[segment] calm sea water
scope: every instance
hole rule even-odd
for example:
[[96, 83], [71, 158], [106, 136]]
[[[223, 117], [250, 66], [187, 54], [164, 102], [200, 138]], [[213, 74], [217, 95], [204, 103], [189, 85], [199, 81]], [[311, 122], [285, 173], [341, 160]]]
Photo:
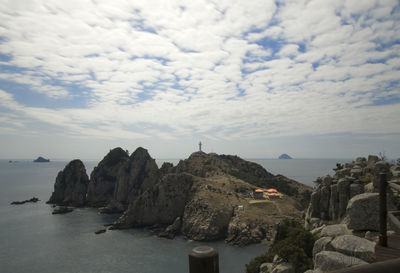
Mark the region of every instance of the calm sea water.
[[[192, 248], [205, 243], [189, 241], [179, 237], [174, 240], [163, 239], [155, 236], [149, 231], [141, 229], [136, 229], [120, 231], [109, 231], [104, 234], [95, 235], [94, 231], [115, 220], [118, 215], [101, 215], [94, 209], [84, 208], [65, 215], [52, 215], [50, 206], [45, 204], [52, 192], [55, 178], [58, 172], [64, 168], [67, 162], [35, 163], [21, 160], [17, 163], [10, 163], [4, 160], [0, 161], [0, 272], [38, 272], [43, 273], [63, 272], [67, 273], [114, 272], [156, 273], [160, 272], [173, 273], [188, 272], [188, 253]], [[280, 173], [310, 185], [314, 179], [327, 173], [334, 167], [337, 160], [302, 160], [252, 160], [262, 165], [273, 174]], [[220, 272], [245, 272], [245, 265], [254, 257], [266, 251], [267, 246], [261, 244], [240, 248], [227, 245], [223, 242], [207, 243], [218, 249], [220, 257]], [[28, 199], [34, 196], [38, 197], [42, 201], [35, 204], [28, 203], [23, 205], [10, 205], [11, 201]], [[89, 174], [98, 162], [84, 162]], [[156, 160], [159, 165], [164, 161], [168, 161], [176, 164], [178, 160]]]

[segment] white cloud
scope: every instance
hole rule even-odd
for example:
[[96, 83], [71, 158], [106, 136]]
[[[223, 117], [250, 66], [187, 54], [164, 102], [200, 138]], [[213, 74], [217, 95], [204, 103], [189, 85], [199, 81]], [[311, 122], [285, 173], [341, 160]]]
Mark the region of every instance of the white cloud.
[[[263, 138], [269, 136], [324, 134], [343, 132], [374, 133], [381, 132], [400, 133], [396, 120], [400, 110], [393, 105], [368, 107], [377, 97], [400, 96], [399, 87], [389, 83], [398, 81], [400, 58], [396, 37], [400, 37], [398, 3], [394, 1], [282, 1], [278, 7], [273, 1], [198, 1], [30, 1], [3, 1], [0, 5], [0, 53], [10, 56], [10, 60], [2, 61], [0, 80], [26, 85], [33, 96], [35, 92], [48, 96], [50, 100], [61, 101], [77, 97], [85, 101], [75, 110], [70, 104], [66, 107], [33, 107], [28, 100], [14, 98], [12, 88], [0, 92], [2, 107], [15, 111], [23, 124], [29, 126], [28, 121], [34, 120], [59, 128], [65, 128], [66, 134], [76, 137], [147, 139], [151, 136], [170, 140], [180, 136], [205, 135], [215, 139]], [[80, 86], [86, 93], [83, 98], [73, 86]], [[377, 122], [384, 119], [388, 122]]]

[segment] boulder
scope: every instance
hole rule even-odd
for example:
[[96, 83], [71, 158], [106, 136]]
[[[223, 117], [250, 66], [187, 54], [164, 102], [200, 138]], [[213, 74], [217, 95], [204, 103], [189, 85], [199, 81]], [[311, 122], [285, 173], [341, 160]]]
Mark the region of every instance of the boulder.
[[273, 269], [273, 263], [264, 263], [260, 265], [259, 272], [262, 273], [271, 273]]
[[320, 217], [320, 209], [319, 205], [320, 199], [320, 191], [316, 190], [318, 191], [314, 191], [311, 195], [311, 217]]
[[370, 169], [371, 168], [375, 165], [375, 163], [379, 161], [379, 157], [375, 155], [370, 155], [368, 156], [367, 165]]
[[73, 208], [61, 206], [60, 207], [56, 207], [53, 211], [52, 214], [64, 214], [69, 213], [73, 211]]
[[351, 232], [345, 224], [336, 224], [334, 225], [329, 225], [325, 227], [321, 230], [320, 236], [323, 237], [336, 237], [342, 235], [351, 234]]
[[68, 163], [64, 169], [58, 173], [54, 187], [54, 191], [51, 196], [47, 203], [52, 204], [64, 205], [71, 206], [81, 206], [85, 205], [86, 201], [86, 195], [89, 182], [85, 167], [81, 160], [77, 159]]
[[347, 178], [343, 178], [338, 181], [338, 195], [339, 199], [338, 208], [339, 212], [338, 217], [341, 218], [343, 217], [346, 211], [347, 204], [350, 198], [350, 187], [351, 181]]
[[312, 252], [313, 258], [318, 253], [325, 250], [329, 250], [328, 248], [330, 245], [331, 240], [332, 242], [332, 237], [322, 237], [315, 241]]
[[373, 193], [375, 190], [373, 183], [372, 182], [367, 184], [364, 186], [364, 192], [367, 193]]
[[362, 169], [359, 165], [357, 165], [353, 167], [350, 172], [351, 177], [358, 178], [362, 175], [363, 170]]
[[291, 264], [287, 263], [283, 262], [285, 263], [280, 263], [275, 266], [274, 267], [271, 273], [295, 273], [294, 267]]
[[364, 193], [355, 196], [349, 201], [346, 212], [346, 216], [343, 221], [349, 229], [360, 230], [366, 230], [379, 231], [379, 193]]
[[338, 179], [340, 179], [350, 175], [351, 167], [350, 169], [348, 165], [347, 167], [344, 168], [337, 171], [336, 170], [335, 177]]
[[101, 206], [105, 206], [113, 197], [118, 174], [122, 166], [128, 161], [129, 157], [126, 151], [119, 147], [110, 151], [99, 163], [92, 172], [90, 176], [90, 181], [88, 187], [87, 201], [89, 206], [93, 206], [96, 207]]
[[94, 232], [96, 235], [99, 234], [105, 233], [107, 230], [105, 229], [100, 229]]
[[323, 186], [321, 189], [319, 206], [320, 212], [320, 218], [323, 220], [328, 220], [329, 218], [329, 209], [330, 191], [330, 186]]
[[337, 184], [332, 184], [334, 185], [331, 185], [330, 193], [331, 193], [330, 197], [329, 208], [329, 218], [332, 220], [336, 220], [338, 219], [339, 205], [339, 196], [337, 188], [338, 188]]
[[311, 230], [310, 233], [314, 235], [320, 236], [320, 234], [322, 230], [326, 225], [324, 225], [319, 227], [318, 227]]
[[364, 185], [356, 183], [354, 183], [350, 185], [350, 198], [351, 198], [359, 194], [365, 193], [364, 192]]
[[375, 257], [375, 243], [365, 239], [352, 235], [343, 235], [337, 237], [331, 241], [331, 246], [337, 251], [343, 254], [355, 257], [363, 260], [369, 263], [374, 262], [376, 258]]
[[314, 267], [315, 269], [319, 269], [324, 272], [327, 272], [340, 269], [366, 264], [368, 264], [368, 263], [362, 260], [355, 257], [348, 256], [338, 252], [330, 251], [322, 251], [317, 254], [316, 255], [314, 261]]

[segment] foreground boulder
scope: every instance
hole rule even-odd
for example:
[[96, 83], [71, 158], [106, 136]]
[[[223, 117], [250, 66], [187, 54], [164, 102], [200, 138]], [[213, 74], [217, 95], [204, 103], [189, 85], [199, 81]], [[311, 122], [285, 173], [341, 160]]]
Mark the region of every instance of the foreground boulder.
[[89, 182], [85, 167], [81, 160], [77, 159], [70, 162], [64, 169], [58, 173], [54, 187], [54, 191], [51, 196], [47, 203], [52, 204], [64, 205], [71, 206], [81, 206], [85, 205], [86, 201], [86, 195]]
[[327, 272], [340, 269], [366, 264], [368, 264], [368, 263], [360, 259], [342, 254], [342, 253], [331, 251], [321, 251], [320, 253], [316, 254], [314, 261], [314, 269], [318, 269], [324, 272]]
[[363, 260], [369, 263], [374, 262], [376, 258], [375, 257], [375, 243], [365, 239], [352, 235], [343, 235], [334, 239], [330, 242], [331, 246], [337, 251], [343, 254], [355, 257]]
[[343, 222], [347, 225], [349, 229], [365, 231], [363, 230], [379, 231], [379, 193], [365, 193], [354, 196], [349, 202], [346, 212], [346, 216]]

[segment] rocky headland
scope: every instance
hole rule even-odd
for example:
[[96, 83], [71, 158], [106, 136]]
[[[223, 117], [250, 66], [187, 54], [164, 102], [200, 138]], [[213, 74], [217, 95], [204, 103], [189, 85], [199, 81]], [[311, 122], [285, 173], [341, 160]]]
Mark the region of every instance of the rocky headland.
[[[92, 172], [89, 180], [84, 165], [80, 160], [73, 160], [57, 176], [53, 193], [48, 203], [66, 206], [82, 206], [99, 207], [102, 213], [122, 212], [121, 216], [109, 229], [121, 229], [139, 227], [149, 227], [160, 230], [159, 236], [169, 238], [181, 234], [190, 239], [202, 241], [225, 239], [229, 243], [241, 246], [272, 238], [277, 223], [286, 217], [299, 218], [309, 202], [312, 188], [280, 175], [273, 175], [256, 163], [246, 161], [236, 156], [211, 154], [195, 152], [187, 160], [181, 160], [175, 167], [170, 163], [165, 163], [159, 168], [146, 149], [139, 147], [130, 155], [121, 148], [115, 148], [108, 153]], [[256, 188], [275, 188], [283, 195], [275, 200], [253, 200], [252, 194]]]
[[39, 156], [37, 159], [33, 160], [33, 162], [38, 163], [46, 163], [50, 162], [50, 159], [42, 158], [44, 157]]

